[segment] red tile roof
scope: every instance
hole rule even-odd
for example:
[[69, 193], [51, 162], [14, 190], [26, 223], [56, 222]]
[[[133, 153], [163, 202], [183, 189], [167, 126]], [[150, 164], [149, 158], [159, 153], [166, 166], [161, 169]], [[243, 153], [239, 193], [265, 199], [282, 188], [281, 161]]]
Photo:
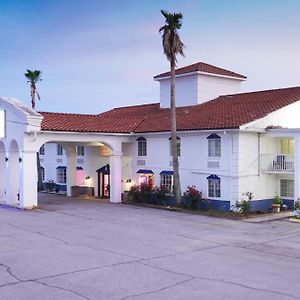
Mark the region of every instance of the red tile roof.
[[[246, 79], [247, 77], [243, 75], [234, 72], [221, 68], [208, 64], [201, 62], [197, 62], [197, 63], [177, 69], [175, 70], [176, 75], [189, 73], [194, 72], [201, 72], [213, 74], [226, 76], [233, 77], [241, 79]], [[155, 76], [154, 79], [157, 79], [170, 76], [170, 72], [166, 72]]]
[[42, 122], [42, 130], [49, 131], [60, 131], [83, 132], [91, 132], [114, 133], [128, 133], [132, 132], [143, 119], [138, 117], [116, 118], [112, 116], [91, 115], [79, 114], [57, 113], [49, 112], [40, 112], [44, 118]]
[[[288, 88], [221, 96], [206, 103], [192, 106], [180, 107], [177, 108], [177, 131], [196, 130], [237, 129], [242, 125], [264, 117], [277, 110], [300, 100], [300, 87]], [[63, 131], [88, 132], [121, 133], [128, 133], [133, 132], [138, 133], [170, 131], [170, 123], [169, 119], [170, 113], [170, 109], [161, 109], [159, 103], [117, 108], [98, 115], [91, 115], [69, 114], [40, 112], [44, 117], [42, 124], [42, 130]]]

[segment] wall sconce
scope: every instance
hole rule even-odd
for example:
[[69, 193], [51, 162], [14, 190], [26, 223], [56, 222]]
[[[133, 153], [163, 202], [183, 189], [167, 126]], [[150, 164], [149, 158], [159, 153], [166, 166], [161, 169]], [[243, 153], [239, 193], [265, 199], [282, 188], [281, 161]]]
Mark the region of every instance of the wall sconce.
[[131, 179], [127, 179], [126, 182], [127, 183], [131, 183]]
[[19, 161], [20, 162], [22, 162], [22, 158], [20, 156]]
[[85, 179], [88, 180], [92, 177], [89, 176], [86, 176]]
[[5, 157], [5, 161], [7, 162], [8, 161], [8, 157]]

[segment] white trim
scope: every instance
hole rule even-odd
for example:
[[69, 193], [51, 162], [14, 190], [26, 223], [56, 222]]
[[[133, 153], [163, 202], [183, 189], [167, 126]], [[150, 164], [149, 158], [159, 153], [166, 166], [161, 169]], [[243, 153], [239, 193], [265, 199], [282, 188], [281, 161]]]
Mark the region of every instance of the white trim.
[[[192, 72], [188, 72], [180, 74], [175, 75], [175, 79], [177, 76], [177, 78], [189, 76], [196, 75], [203, 75], [215, 77], [230, 79], [235, 80], [241, 81], [245, 81], [247, 78], [242, 78], [233, 76], [223, 75], [211, 73], [199, 71], [194, 71]], [[154, 77], [154, 80], [157, 81], [166, 80], [170, 79], [170, 75], [166, 76], [165, 76], [157, 78]]]

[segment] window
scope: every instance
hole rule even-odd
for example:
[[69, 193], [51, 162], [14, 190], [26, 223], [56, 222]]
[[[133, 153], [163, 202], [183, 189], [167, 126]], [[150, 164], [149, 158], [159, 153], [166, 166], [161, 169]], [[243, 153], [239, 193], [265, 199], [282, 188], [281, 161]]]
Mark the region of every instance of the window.
[[173, 172], [171, 171], [162, 171], [160, 174], [160, 185], [167, 189], [170, 192], [168, 193], [173, 193]]
[[145, 138], [144, 137], [140, 137], [137, 139], [138, 145], [138, 156], [147, 156], [147, 142]]
[[[181, 141], [180, 137], [177, 137], [177, 154], [179, 158], [181, 154]], [[169, 138], [170, 144], [170, 154], [172, 157], [172, 142], [171, 138]]]
[[293, 180], [285, 179], [281, 179], [280, 182], [280, 196], [282, 197], [293, 198], [294, 196], [294, 182]]
[[45, 179], [45, 171], [44, 167], [41, 167], [41, 174], [42, 180], [44, 183]]
[[66, 175], [66, 167], [60, 167], [62, 166], [58, 167], [57, 168], [57, 183], [62, 184], [66, 184], [67, 180]]
[[214, 134], [213, 134], [208, 137], [207, 136], [208, 142], [208, 156], [211, 157], [220, 157], [221, 155], [221, 139], [218, 135]]
[[41, 155], [45, 155], [45, 149], [44, 145], [42, 145], [39, 151], [40, 156]]
[[291, 155], [295, 155], [294, 154], [295, 143], [294, 140], [288, 139], [281, 139], [281, 154]]
[[57, 155], [61, 156], [62, 154], [63, 156], [63, 149], [61, 145], [57, 144]]
[[215, 175], [209, 175], [211, 176], [207, 177], [208, 181], [208, 197], [219, 198], [221, 197], [221, 188], [220, 181], [221, 181], [219, 177]]
[[80, 156], [84, 156], [84, 146], [77, 146], [76, 149], [77, 155]]

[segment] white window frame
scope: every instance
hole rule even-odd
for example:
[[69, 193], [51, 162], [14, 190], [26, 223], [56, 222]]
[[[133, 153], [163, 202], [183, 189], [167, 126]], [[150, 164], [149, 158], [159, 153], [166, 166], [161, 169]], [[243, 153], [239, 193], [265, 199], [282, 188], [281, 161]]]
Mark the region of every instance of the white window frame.
[[160, 174], [160, 186], [162, 186], [168, 190], [171, 195], [173, 192], [173, 175], [169, 174]]
[[[285, 198], [293, 199], [294, 197], [294, 181], [293, 179], [289, 179], [283, 178], [285, 179], [280, 179], [280, 197]], [[284, 181], [286, 184], [286, 186], [284, 188], [283, 185]], [[285, 189], [284, 191], [283, 193], [283, 189]]]
[[208, 139], [208, 157], [214, 157], [212, 158], [221, 157], [221, 138], [217, 138], [213, 139]]
[[57, 182], [59, 184], [66, 184], [67, 182], [67, 172], [66, 168], [57, 168], [56, 172]]
[[61, 145], [57, 144], [57, 156], [62, 156], [63, 154], [63, 147]]
[[208, 179], [208, 197], [211, 198], [221, 198], [221, 179]]
[[147, 156], [147, 139], [143, 137], [141, 137], [137, 139], [138, 145], [138, 156], [143, 157]]
[[78, 146], [76, 146], [76, 150], [77, 156], [84, 156], [85, 152], [85, 150], [84, 146], [80, 145]]

